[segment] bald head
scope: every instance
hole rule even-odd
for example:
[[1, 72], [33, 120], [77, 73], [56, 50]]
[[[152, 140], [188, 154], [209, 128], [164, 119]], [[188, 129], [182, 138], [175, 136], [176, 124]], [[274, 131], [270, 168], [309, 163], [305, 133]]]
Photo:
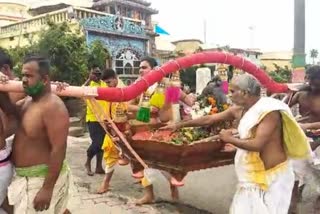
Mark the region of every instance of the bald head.
[[256, 96], [260, 96], [261, 90], [261, 86], [259, 82], [256, 78], [251, 75], [247, 74], [243, 74], [238, 76], [237, 76], [232, 79], [232, 83], [233, 85], [238, 87], [241, 91], [246, 91], [249, 95]]

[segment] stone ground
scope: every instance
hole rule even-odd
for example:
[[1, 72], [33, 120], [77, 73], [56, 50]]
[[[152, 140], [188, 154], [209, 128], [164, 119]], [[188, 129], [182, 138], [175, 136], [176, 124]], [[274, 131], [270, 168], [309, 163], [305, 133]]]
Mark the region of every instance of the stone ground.
[[[150, 214], [163, 213], [175, 213], [198, 214], [205, 214], [210, 212], [197, 209], [187, 205], [169, 203], [171, 202], [158, 201], [158, 203], [152, 205], [136, 206], [134, 204], [134, 199], [142, 195], [143, 190], [139, 184], [135, 184], [135, 180], [130, 175], [130, 169], [126, 166], [117, 168], [114, 175], [111, 185], [112, 185], [111, 189], [108, 193], [100, 195], [101, 194], [94, 194], [103, 178], [103, 175], [96, 175], [92, 177], [86, 175], [83, 164], [84, 164], [86, 151], [89, 144], [89, 138], [86, 136], [81, 138], [69, 137], [68, 142], [68, 149], [67, 156], [75, 184], [75, 193], [71, 201], [71, 209], [72, 213], [81, 214], [93, 213], [96, 214], [131, 214], [146, 213]], [[91, 166], [95, 166], [94, 162]]]
[[[72, 199], [71, 208], [72, 213], [79, 214], [86, 214], [90, 213], [99, 214], [133, 214], [146, 213], [150, 214], [161, 213], [208, 214], [208, 213], [221, 214], [227, 213], [236, 187], [236, 180], [233, 166], [229, 166], [198, 171], [198, 172], [189, 173], [185, 180], [185, 186], [179, 188], [180, 196], [179, 204], [170, 202], [170, 198], [169, 185], [163, 177], [158, 178], [154, 186], [157, 203], [152, 205], [136, 206], [133, 204], [134, 199], [141, 197], [143, 193], [141, 185], [135, 183], [135, 179], [131, 178], [131, 172], [129, 166], [118, 166], [115, 171], [111, 184], [111, 188], [108, 193], [101, 195], [95, 193], [104, 176], [102, 175], [96, 175], [91, 177], [86, 174], [84, 168], [84, 164], [86, 156], [86, 150], [90, 142], [88, 136], [86, 135], [80, 138], [73, 137], [69, 137], [68, 142], [68, 149], [67, 156], [75, 183], [75, 193]], [[306, 201], [299, 204], [300, 209], [299, 214], [312, 214], [310, 203]], [[93, 169], [96, 164], [92, 163]]]

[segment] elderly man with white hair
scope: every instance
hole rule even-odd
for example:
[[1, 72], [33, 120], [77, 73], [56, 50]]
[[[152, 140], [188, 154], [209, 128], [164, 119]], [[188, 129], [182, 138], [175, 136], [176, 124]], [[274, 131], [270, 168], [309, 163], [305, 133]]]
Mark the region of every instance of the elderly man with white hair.
[[233, 78], [230, 87], [231, 99], [234, 105], [227, 110], [217, 114], [205, 116], [191, 121], [185, 121], [175, 124], [168, 125], [166, 128], [174, 130], [184, 127], [205, 126], [213, 125], [218, 122], [228, 120], [238, 120], [239, 124], [237, 130], [240, 137], [234, 137], [234, 130], [222, 130], [220, 133], [220, 139], [224, 142], [234, 145], [237, 149], [235, 160], [235, 168], [238, 179], [238, 186], [230, 209], [230, 213], [237, 214], [284, 214], [288, 213], [290, 202], [292, 189], [294, 184], [294, 175], [290, 159], [295, 158], [305, 159], [309, 157], [310, 153], [310, 148], [307, 139], [302, 130], [293, 117], [289, 107], [284, 103], [271, 97], [260, 97], [261, 87], [258, 81], [252, 75], [244, 74]]

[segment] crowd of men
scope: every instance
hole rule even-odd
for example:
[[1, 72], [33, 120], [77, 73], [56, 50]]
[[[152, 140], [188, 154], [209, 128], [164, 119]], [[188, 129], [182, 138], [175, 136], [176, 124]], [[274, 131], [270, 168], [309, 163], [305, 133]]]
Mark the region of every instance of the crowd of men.
[[[230, 97], [233, 105], [223, 112], [194, 119], [184, 120], [178, 123], [171, 123], [172, 118], [166, 112], [166, 106], [151, 106], [151, 115], [154, 121], [169, 123], [163, 128], [175, 131], [184, 127], [210, 126], [221, 121], [230, 120], [238, 121], [238, 129], [222, 130], [219, 135], [221, 141], [231, 144], [236, 148], [235, 169], [238, 180], [238, 186], [229, 213], [242, 214], [246, 213], [283, 214], [290, 212], [296, 212], [296, 199], [304, 186], [312, 185], [319, 173], [319, 137], [309, 134], [320, 128], [320, 66], [313, 66], [307, 70], [306, 87], [299, 90], [286, 103], [270, 97], [261, 97], [261, 85], [253, 76], [246, 74], [233, 77], [229, 85]], [[0, 213], [35, 213], [41, 211], [45, 213], [69, 213], [68, 204], [71, 183], [69, 167], [65, 159], [69, 124], [69, 117], [67, 109], [61, 99], [51, 91], [50, 66], [48, 59], [38, 56], [25, 58], [21, 71], [24, 94], [0, 92]], [[85, 169], [88, 175], [105, 174], [103, 182], [97, 192], [102, 193], [108, 191], [115, 165], [129, 163], [115, 147], [114, 141], [118, 140], [107, 134], [98, 121], [90, 102], [87, 103], [86, 121], [92, 142], [88, 148]], [[125, 87], [114, 70], [95, 66], [90, 70], [90, 75], [84, 85], [92, 87]], [[138, 110], [142, 100], [140, 96], [126, 104], [97, 101], [106, 111], [106, 116], [112, 119], [119, 105], [126, 112], [134, 116]], [[145, 190], [145, 194], [135, 202], [139, 205], [155, 202], [152, 181], [142, 170], [137, 177]], [[9, 79], [15, 79], [12, 70], [13, 65], [9, 56], [4, 51], [0, 51], [0, 79], [3, 85]], [[141, 77], [149, 72], [158, 65], [155, 59], [147, 57], [140, 62], [140, 73]], [[185, 94], [181, 89], [179, 101], [190, 108], [195, 102], [194, 96]], [[179, 196], [177, 187], [168, 173], [160, 171], [168, 179], [173, 199], [178, 200]], [[298, 123], [289, 107], [299, 104], [300, 114], [305, 119]], [[319, 212], [320, 196], [314, 199], [314, 210]], [[211, 83], [204, 93], [211, 94], [210, 87], [216, 88], [218, 79]], [[92, 171], [91, 160], [96, 157], [96, 168]], [[148, 88], [151, 95], [155, 92], [157, 85]], [[103, 159], [107, 165], [103, 169]], [[7, 140], [13, 135], [13, 141]], [[317, 192], [317, 188], [311, 191]]]

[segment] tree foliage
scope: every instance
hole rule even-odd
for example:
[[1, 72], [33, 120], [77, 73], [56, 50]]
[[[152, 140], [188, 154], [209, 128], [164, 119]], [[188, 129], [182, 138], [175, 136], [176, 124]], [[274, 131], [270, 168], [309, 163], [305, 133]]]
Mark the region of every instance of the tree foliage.
[[292, 71], [288, 68], [288, 66], [281, 67], [274, 63], [275, 69], [274, 71], [269, 72], [270, 77], [275, 81], [281, 83], [286, 83], [291, 82], [292, 75]]
[[14, 48], [9, 50], [8, 51], [12, 58], [15, 64], [14, 71], [18, 77], [21, 73], [21, 70], [23, 59], [29, 55], [34, 55], [38, 54], [46, 57], [50, 60], [52, 69], [51, 72], [51, 79], [54, 81], [66, 82], [72, 85], [80, 85], [84, 82], [88, 75], [88, 69], [93, 63], [104, 68], [106, 59], [109, 55], [100, 41], [96, 41], [89, 47], [87, 46], [85, 38], [80, 32], [72, 32], [67, 23], [55, 24], [48, 19], [48, 29], [40, 33], [38, 42], [33, 42], [27, 46]]
[[106, 65], [106, 59], [110, 57], [109, 56], [108, 52], [105, 48], [103, 44], [100, 40], [96, 40], [90, 45], [89, 54], [88, 67], [90, 68], [94, 66], [99, 66], [97, 67], [104, 68]]
[[48, 22], [49, 29], [40, 34], [40, 38], [38, 44], [39, 52], [40, 54], [49, 58], [52, 66], [51, 78], [56, 81], [64, 81], [69, 83], [73, 85], [78, 85], [83, 83], [88, 74], [88, 69], [87, 65], [88, 57], [88, 52], [84, 36], [78, 36], [79, 34], [72, 33], [67, 23], [63, 23], [58, 25]]
[[313, 64], [315, 64], [315, 60], [318, 56], [319, 53], [317, 49], [311, 49], [310, 52], [310, 56], [313, 60]]
[[36, 53], [38, 49], [37, 48], [36, 46], [27, 46], [25, 47], [21, 47], [7, 50], [7, 51], [11, 57], [12, 60], [14, 64], [13, 71], [14, 72], [16, 76], [20, 77], [21, 75], [21, 71], [24, 58], [29, 55], [33, 55], [33, 53]]

